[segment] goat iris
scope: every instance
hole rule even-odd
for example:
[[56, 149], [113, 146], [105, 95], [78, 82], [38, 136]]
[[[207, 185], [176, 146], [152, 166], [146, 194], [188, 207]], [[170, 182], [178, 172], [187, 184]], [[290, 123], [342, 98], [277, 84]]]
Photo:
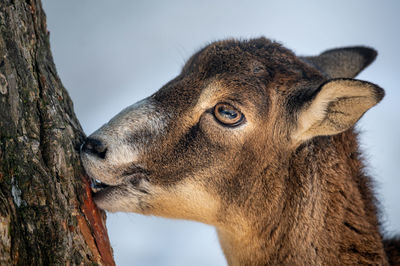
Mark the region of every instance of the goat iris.
[[224, 103], [218, 103], [214, 108], [214, 115], [217, 120], [224, 125], [230, 126], [234, 126], [238, 125], [242, 122], [244, 117], [242, 113], [234, 107], [232, 105]]

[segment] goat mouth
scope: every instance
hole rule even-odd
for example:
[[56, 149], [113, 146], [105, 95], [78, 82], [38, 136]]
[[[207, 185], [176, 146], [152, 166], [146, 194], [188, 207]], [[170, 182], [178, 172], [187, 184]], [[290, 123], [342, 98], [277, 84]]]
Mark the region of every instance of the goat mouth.
[[148, 181], [148, 177], [144, 175], [139, 173], [134, 175], [129, 175], [129, 179], [128, 177], [123, 183], [115, 185], [106, 184], [99, 180], [94, 178], [90, 178], [91, 182], [91, 189], [94, 194], [102, 194], [114, 189], [118, 189], [125, 185], [130, 186], [136, 187], [136, 188], [140, 186], [141, 181], [144, 180]]
[[117, 184], [109, 184], [105, 183], [100, 180], [90, 176], [91, 185], [91, 189], [94, 194], [101, 194], [108, 193], [109, 190], [118, 189], [125, 186], [131, 186], [136, 187], [140, 186], [141, 181], [144, 180], [148, 181], [148, 175], [151, 173], [145, 169], [141, 167], [136, 165], [132, 165], [123, 172], [119, 177], [121, 179], [121, 183]]

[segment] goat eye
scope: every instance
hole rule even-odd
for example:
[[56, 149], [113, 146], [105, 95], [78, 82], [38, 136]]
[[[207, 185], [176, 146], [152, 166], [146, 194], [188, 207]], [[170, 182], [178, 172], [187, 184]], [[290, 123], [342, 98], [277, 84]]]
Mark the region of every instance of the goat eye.
[[224, 103], [218, 103], [214, 108], [214, 115], [216, 119], [224, 125], [231, 126], [236, 126], [242, 123], [244, 119], [244, 115], [234, 107], [228, 104]]

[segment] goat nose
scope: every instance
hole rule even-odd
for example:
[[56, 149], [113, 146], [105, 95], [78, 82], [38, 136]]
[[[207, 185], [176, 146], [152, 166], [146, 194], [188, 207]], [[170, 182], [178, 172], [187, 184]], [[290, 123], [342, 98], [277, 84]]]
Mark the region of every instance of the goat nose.
[[82, 152], [89, 153], [98, 157], [102, 159], [104, 159], [106, 155], [107, 149], [107, 148], [100, 140], [92, 138], [87, 138], [84, 144], [82, 145], [81, 150]]

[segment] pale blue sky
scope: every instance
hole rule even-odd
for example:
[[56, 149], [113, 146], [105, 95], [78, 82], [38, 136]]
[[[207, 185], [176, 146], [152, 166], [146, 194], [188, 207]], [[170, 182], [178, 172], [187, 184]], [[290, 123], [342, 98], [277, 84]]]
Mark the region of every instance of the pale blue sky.
[[[378, 196], [382, 204], [385, 229], [389, 232], [400, 232], [400, 140], [400, 73], [398, 65], [400, 61], [398, 50], [400, 39], [400, 1], [349, 0], [319, 1], [240, 1], [236, 0], [224, 1], [183, 1], [75, 0], [64, 1], [42, 0], [47, 14], [53, 54], [59, 75], [74, 101], [76, 113], [86, 133], [89, 134], [106, 122], [123, 108], [151, 94], [176, 75], [187, 58], [199, 48], [211, 41], [231, 37], [243, 38], [265, 36], [281, 42], [287, 47], [299, 54], [315, 54], [330, 48], [349, 45], [366, 45], [376, 48], [379, 53], [377, 60], [358, 77], [378, 84], [386, 90], [386, 97], [379, 105], [368, 112], [358, 124], [362, 132], [361, 139], [368, 163], [368, 170], [376, 179]], [[172, 220], [128, 214], [109, 214], [107, 223], [117, 265], [224, 265], [225, 261], [213, 228], [198, 223]]]

